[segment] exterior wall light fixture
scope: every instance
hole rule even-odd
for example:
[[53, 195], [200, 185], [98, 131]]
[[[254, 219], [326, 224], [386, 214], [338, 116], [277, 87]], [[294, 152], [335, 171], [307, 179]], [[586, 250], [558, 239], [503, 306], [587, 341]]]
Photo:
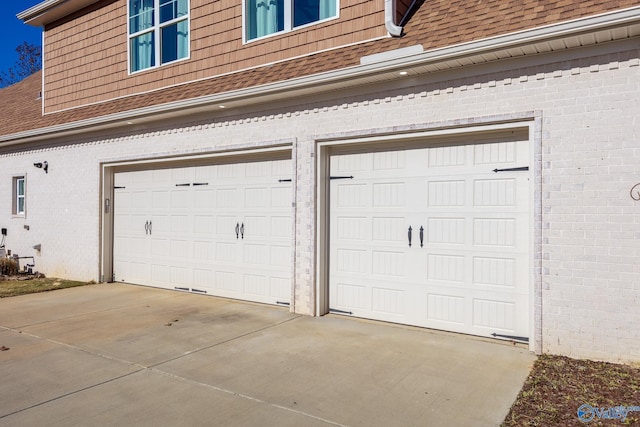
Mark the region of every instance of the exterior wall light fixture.
[[42, 162], [33, 163], [36, 168], [41, 168], [46, 172], [44, 173], [48, 173], [48, 162], [46, 161]]

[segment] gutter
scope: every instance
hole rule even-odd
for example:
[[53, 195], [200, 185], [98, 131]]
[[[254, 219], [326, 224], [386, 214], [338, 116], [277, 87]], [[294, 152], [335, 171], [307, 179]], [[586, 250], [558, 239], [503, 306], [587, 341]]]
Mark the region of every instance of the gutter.
[[385, 26], [387, 30], [391, 36], [398, 37], [402, 36], [403, 32], [403, 27], [395, 25], [395, 0], [385, 0], [384, 4], [385, 20]]
[[531, 44], [547, 40], [577, 35], [618, 26], [640, 23], [640, 6], [632, 8], [533, 29], [521, 31], [504, 35], [403, 56], [331, 71], [238, 90], [136, 109], [53, 126], [0, 136], [0, 146], [7, 146], [41, 140], [48, 137], [72, 135], [82, 132], [86, 128], [96, 130], [121, 126], [123, 121], [140, 119], [145, 117], [178, 112], [189, 115], [189, 109], [202, 109], [248, 98], [258, 99], [263, 96], [278, 96], [283, 100], [291, 91], [316, 88], [325, 89], [328, 85], [365, 78], [372, 75], [442, 62], [453, 59]]

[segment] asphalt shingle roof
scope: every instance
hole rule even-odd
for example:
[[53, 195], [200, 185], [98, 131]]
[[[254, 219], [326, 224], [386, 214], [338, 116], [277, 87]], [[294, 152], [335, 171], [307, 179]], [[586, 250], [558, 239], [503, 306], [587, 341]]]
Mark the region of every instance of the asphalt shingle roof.
[[37, 73], [14, 85], [0, 91], [0, 135], [6, 135], [53, 126], [145, 107], [225, 92], [358, 65], [361, 57], [394, 49], [420, 44], [427, 50], [444, 47], [612, 11], [640, 5], [639, 1], [623, 0], [587, 0], [583, 1], [563, 0], [526, 0], [516, 1], [494, 0], [441, 0], [423, 3], [405, 27], [405, 35], [400, 38], [391, 38], [359, 44], [248, 70], [173, 87], [46, 115], [41, 114], [41, 102], [38, 98], [42, 81], [41, 72]]

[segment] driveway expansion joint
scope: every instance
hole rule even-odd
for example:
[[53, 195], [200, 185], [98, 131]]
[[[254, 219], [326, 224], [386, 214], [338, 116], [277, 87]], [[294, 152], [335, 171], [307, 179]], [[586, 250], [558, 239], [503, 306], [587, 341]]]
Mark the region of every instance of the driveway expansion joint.
[[149, 366], [149, 368], [155, 368], [164, 364], [169, 363], [205, 350], [213, 348], [257, 333], [280, 326], [284, 324], [303, 317], [303, 315], [293, 315], [295, 316], [290, 318], [282, 321], [271, 324], [267, 326], [250, 331], [243, 334], [237, 335], [231, 338], [221, 341], [217, 342], [213, 344], [188, 351], [180, 355], [154, 364]]

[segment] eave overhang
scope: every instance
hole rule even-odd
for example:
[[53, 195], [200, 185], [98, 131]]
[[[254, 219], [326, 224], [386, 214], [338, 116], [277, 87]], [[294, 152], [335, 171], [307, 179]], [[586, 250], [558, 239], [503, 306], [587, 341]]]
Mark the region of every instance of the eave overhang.
[[45, 25], [56, 21], [96, 2], [100, 0], [46, 0], [18, 14], [17, 18], [21, 20], [26, 24], [38, 27], [44, 27]]
[[138, 126], [171, 118], [176, 118], [209, 112], [213, 118], [220, 114], [220, 106], [225, 105], [225, 112], [230, 109], [305, 96], [361, 85], [373, 84], [434, 73], [468, 66], [488, 63], [501, 60], [548, 53], [595, 45], [640, 36], [640, 6], [618, 11], [513, 33], [422, 52], [421, 49], [407, 49], [408, 55], [398, 56], [391, 53], [361, 61], [360, 65], [253, 87], [157, 105], [6, 135], [0, 137], [0, 147], [111, 129], [123, 129], [134, 124]]

